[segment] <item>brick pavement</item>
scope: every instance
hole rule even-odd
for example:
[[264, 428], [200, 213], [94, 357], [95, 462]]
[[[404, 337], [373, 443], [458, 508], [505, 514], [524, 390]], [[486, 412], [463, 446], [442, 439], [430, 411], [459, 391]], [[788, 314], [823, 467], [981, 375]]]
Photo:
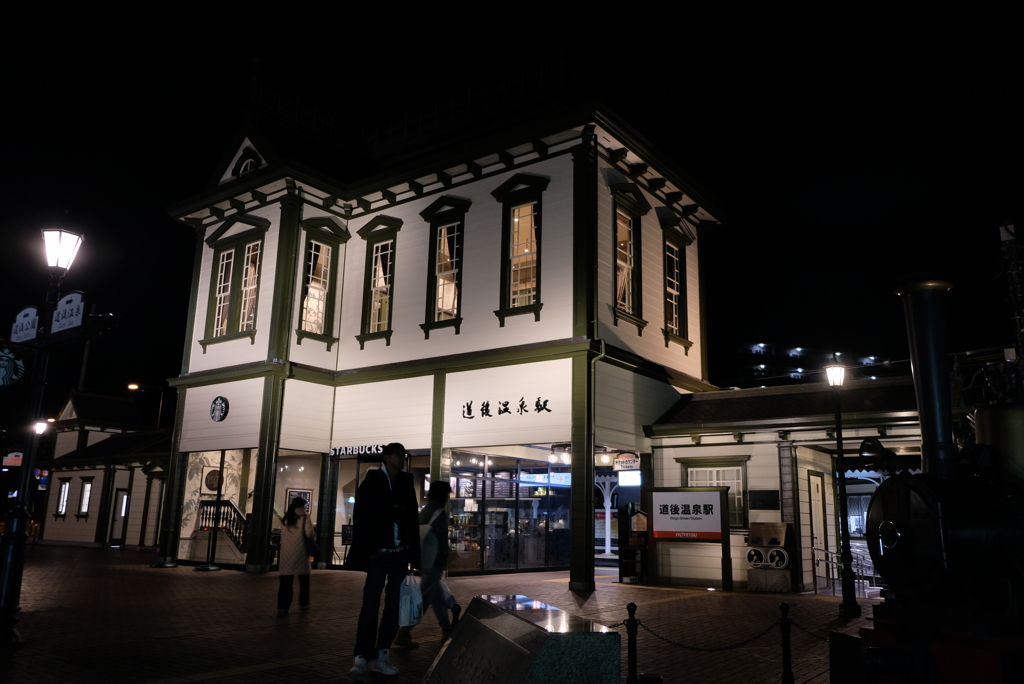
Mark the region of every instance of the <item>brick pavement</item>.
[[[197, 573], [190, 567], [151, 570], [152, 554], [131, 550], [38, 546], [29, 552], [23, 585], [21, 630], [28, 644], [2, 660], [0, 680], [21, 684], [48, 684], [62, 682], [126, 682], [147, 684], [321, 682], [346, 682], [360, 600], [363, 574], [338, 571], [315, 571], [312, 578], [312, 610], [278, 617], [275, 609], [277, 574], [251, 575], [235, 571]], [[587, 597], [567, 590], [567, 572], [548, 572], [451, 578], [449, 584], [464, 607], [477, 594], [524, 594], [606, 625], [620, 623], [627, 617], [626, 604], [636, 602], [638, 618], [650, 629], [674, 641], [696, 648], [716, 648], [741, 642], [769, 627], [779, 616], [779, 601], [788, 601], [794, 621], [816, 637], [825, 637], [832, 628], [849, 633], [866, 624], [863, 618], [846, 624], [837, 619], [839, 599], [830, 597], [712, 592], [701, 589], [617, 584], [612, 568], [598, 568], [597, 590]], [[639, 671], [660, 674], [666, 683], [779, 682], [781, 670], [780, 632], [777, 626], [759, 640], [728, 650], [711, 652], [688, 650], [664, 643], [641, 628], [638, 638]], [[371, 679], [399, 684], [419, 682], [440, 649], [440, 632], [431, 613], [413, 633], [423, 645], [412, 651], [393, 650], [392, 662], [402, 671], [397, 677]], [[792, 645], [796, 683], [826, 684], [829, 680], [827, 643], [795, 628]], [[626, 628], [616, 628], [622, 635], [622, 676], [626, 671]]]

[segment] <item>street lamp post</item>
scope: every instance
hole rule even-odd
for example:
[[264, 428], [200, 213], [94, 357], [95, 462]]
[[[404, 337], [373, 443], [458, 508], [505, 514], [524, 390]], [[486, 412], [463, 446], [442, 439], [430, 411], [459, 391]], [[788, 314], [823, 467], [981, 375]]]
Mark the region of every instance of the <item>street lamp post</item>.
[[841, 616], [850, 619], [861, 616], [861, 609], [856, 600], [855, 580], [850, 539], [845, 477], [846, 467], [843, 453], [841, 404], [840, 391], [844, 383], [845, 369], [837, 360], [825, 368], [829, 384], [833, 389], [835, 404], [835, 426], [837, 451], [836, 462], [836, 477], [838, 488], [841, 546], [841, 576], [842, 600], [840, 612]]
[[160, 386], [143, 386], [136, 383], [130, 383], [127, 387], [129, 391], [133, 392], [138, 391], [144, 392], [148, 390], [156, 390], [160, 392], [159, 399], [159, 403], [157, 413], [156, 426], [158, 430], [161, 426], [162, 408], [164, 397], [164, 388]]
[[20, 606], [20, 595], [26, 545], [30, 520], [29, 512], [34, 465], [39, 449], [41, 435], [48, 425], [42, 418], [43, 400], [48, 358], [48, 348], [56, 303], [59, 299], [60, 282], [73, 262], [83, 240], [81, 235], [58, 229], [47, 229], [42, 231], [50, 275], [48, 291], [41, 320], [42, 334], [36, 345], [36, 359], [30, 403], [30, 414], [35, 423], [35, 429], [30, 439], [22, 462], [17, 499], [6, 520], [5, 532], [0, 540], [0, 557], [4, 563], [0, 573], [0, 627], [3, 631], [0, 646], [7, 647], [23, 644], [24, 640], [16, 628]]

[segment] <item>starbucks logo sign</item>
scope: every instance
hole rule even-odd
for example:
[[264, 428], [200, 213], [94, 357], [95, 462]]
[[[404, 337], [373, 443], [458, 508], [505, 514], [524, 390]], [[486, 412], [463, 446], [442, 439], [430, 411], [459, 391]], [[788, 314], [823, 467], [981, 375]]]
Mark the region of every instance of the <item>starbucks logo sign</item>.
[[0, 350], [0, 386], [12, 384], [16, 382], [24, 375], [25, 369], [24, 363], [20, 358], [16, 357], [12, 351], [6, 348]]
[[229, 409], [229, 404], [227, 399], [221, 396], [217, 396], [212, 402], [210, 408], [210, 417], [215, 422], [221, 422], [227, 417]]

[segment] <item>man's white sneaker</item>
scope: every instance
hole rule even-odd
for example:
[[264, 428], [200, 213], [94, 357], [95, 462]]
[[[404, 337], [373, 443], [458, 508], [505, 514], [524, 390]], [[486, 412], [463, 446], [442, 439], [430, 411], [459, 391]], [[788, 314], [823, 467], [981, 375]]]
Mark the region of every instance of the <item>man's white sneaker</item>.
[[371, 670], [388, 676], [397, 675], [400, 671], [390, 664], [389, 657], [389, 649], [382, 649], [378, 651], [378, 656], [371, 666]]
[[365, 658], [360, 656], [354, 656], [353, 665], [349, 672], [349, 675], [352, 680], [356, 682], [360, 682], [364, 681], [366, 671], [368, 666]]

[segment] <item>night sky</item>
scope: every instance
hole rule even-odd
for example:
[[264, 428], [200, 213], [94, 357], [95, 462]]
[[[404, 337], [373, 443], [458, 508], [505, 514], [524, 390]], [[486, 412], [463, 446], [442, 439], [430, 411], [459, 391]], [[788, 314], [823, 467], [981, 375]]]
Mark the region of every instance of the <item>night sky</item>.
[[[196, 16], [159, 29], [122, 31], [75, 23], [28, 26], [1, 46], [6, 82], [2, 152], [0, 337], [8, 337], [15, 313], [27, 304], [42, 304], [48, 282], [38, 229], [56, 223], [85, 233], [86, 241], [62, 289], [83, 291], [98, 314], [112, 314], [109, 329], [92, 343], [85, 386], [92, 391], [120, 393], [129, 381], [155, 385], [179, 373], [195, 243], [191, 230], [171, 220], [165, 207], [202, 191], [241, 124], [254, 56], [266, 80], [286, 92], [309, 98], [356, 126], [385, 120], [431, 97], [443, 96], [526, 65], [567, 63], [592, 78], [594, 93], [672, 159], [723, 209], [724, 224], [701, 236], [711, 382], [731, 386], [733, 345], [747, 340], [847, 350], [906, 359], [906, 335], [895, 285], [902, 275], [928, 271], [953, 281], [951, 347], [954, 352], [1013, 343], [997, 225], [1022, 218], [1022, 72], [1024, 63], [1010, 17], [906, 14], [816, 15], [782, 12], [753, 16], [693, 6], [644, 12], [656, 4], [634, 4], [625, 17], [603, 16], [597, 7], [508, 25], [480, 16], [477, 5], [402, 21], [364, 9], [348, 14], [223, 22]], [[52, 412], [78, 380], [82, 346], [71, 345], [54, 357], [46, 404]], [[0, 387], [4, 426], [22, 421], [24, 397]]]

